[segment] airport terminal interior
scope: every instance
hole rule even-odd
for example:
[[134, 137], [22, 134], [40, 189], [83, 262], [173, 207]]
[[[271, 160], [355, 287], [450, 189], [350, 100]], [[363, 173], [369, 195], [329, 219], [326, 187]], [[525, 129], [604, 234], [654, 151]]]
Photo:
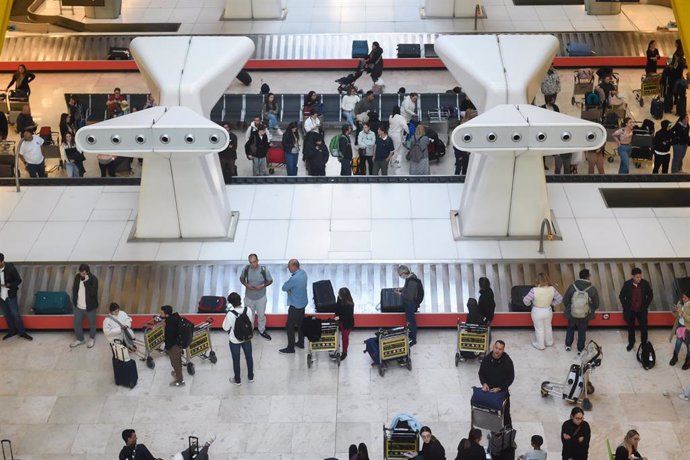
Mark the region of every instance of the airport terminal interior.
[[[690, 45], [690, 3], [681, 0], [12, 0], [0, 6], [0, 89], [4, 89], [21, 63], [35, 75], [28, 96], [0, 91], [0, 109], [9, 120], [9, 133], [0, 142], [0, 223], [1, 283], [0, 353], [0, 433], [4, 456], [24, 460], [142, 459], [144, 454], [123, 457], [123, 430], [132, 429], [156, 459], [189, 458], [190, 435], [209, 446], [196, 460], [454, 459], [471, 428], [481, 428], [486, 459], [513, 460], [529, 451], [533, 435], [541, 436], [547, 458], [568, 460], [560, 427], [581, 406], [592, 433], [587, 454], [570, 460], [686, 460], [690, 405], [690, 364], [685, 345], [672, 366], [673, 343], [687, 341], [672, 311], [690, 285], [690, 156], [677, 156], [683, 141], [673, 136], [669, 173], [651, 174], [664, 152], [653, 153], [652, 135], [667, 125], [676, 131], [686, 107], [687, 74], [682, 48]], [[365, 72], [352, 82], [363, 93], [374, 88], [375, 109], [386, 127], [393, 108], [419, 93], [412, 120], [436, 131], [443, 147], [422, 175], [400, 146], [384, 177], [356, 173], [343, 177], [340, 158], [329, 154], [321, 176], [299, 151], [295, 177], [290, 177], [280, 142], [291, 121], [304, 129], [303, 96], [312, 91], [323, 97], [322, 138], [327, 146], [346, 122], [338, 79], [354, 72], [377, 41], [385, 65], [378, 79]], [[224, 309], [208, 314], [197, 310], [201, 297], [248, 293], [240, 282], [250, 254], [256, 254], [274, 282], [266, 288], [267, 339], [256, 330], [251, 338], [254, 374], [249, 376], [243, 348], [240, 385], [235, 382]], [[553, 300], [553, 344], [539, 350], [534, 311], [521, 300], [544, 272], [562, 296], [584, 269], [589, 269], [601, 305], [590, 317], [586, 350], [566, 346], [566, 327], [573, 307]], [[61, 119], [71, 95], [78, 95], [85, 123], [76, 130], [77, 145], [85, 154], [83, 177], [71, 177], [57, 146], [41, 146], [47, 178], [28, 178], [16, 125], [18, 113], [28, 104], [37, 132], [59, 145]], [[655, 293], [648, 307], [649, 341], [656, 348], [653, 368], [639, 362], [640, 325], [633, 348], [628, 345], [627, 311], [618, 295], [637, 266]], [[507, 423], [505, 406], [489, 409], [472, 398], [482, 360], [492, 362], [492, 344], [500, 339], [515, 366]], [[279, 127], [268, 132], [281, 160], [268, 163], [269, 175], [256, 175], [244, 141], [260, 111], [264, 84], [277, 96]], [[293, 280], [294, 258], [308, 277], [306, 315], [322, 318], [321, 336], [287, 354], [286, 322], [295, 297], [280, 288]], [[343, 335], [328, 322], [335, 314], [318, 312], [313, 282], [329, 279], [336, 295], [347, 286], [354, 302], [354, 325], [345, 360]], [[161, 342], [164, 324], [154, 318], [166, 304], [198, 326], [185, 347], [182, 387]], [[96, 342], [75, 343], [73, 312], [83, 308], [82, 263], [98, 281]], [[388, 310], [382, 290], [407, 286], [399, 265], [416, 274], [425, 290], [415, 320], [419, 330], [415, 341], [403, 306]], [[114, 301], [132, 317], [136, 344], [128, 360], [105, 337], [102, 326]], [[488, 326], [467, 326], [469, 305], [480, 296], [479, 279], [491, 282], [496, 313]], [[628, 116], [637, 127], [652, 119], [652, 133], [634, 131], [629, 171], [622, 174], [617, 131]], [[392, 426], [401, 413], [429, 428], [446, 453], [415, 456], [425, 444], [418, 430]], [[12, 334], [10, 266], [19, 271], [18, 308], [31, 340]], [[230, 175], [217, 154], [226, 137], [223, 121], [237, 137], [236, 172]], [[588, 107], [587, 97], [608, 68], [618, 96]], [[561, 81], [555, 100], [561, 114], [535, 108], [546, 103], [542, 82], [548, 70]], [[138, 381], [118, 386], [113, 375], [126, 364], [136, 367]], [[656, 71], [646, 72], [646, 50], [653, 39], [661, 55]], [[615, 454], [630, 429], [638, 431], [637, 451]], [[111, 118], [105, 102], [117, 87], [126, 101]], [[667, 91], [661, 72], [678, 68], [679, 83]], [[464, 172], [455, 153], [463, 147], [472, 152]], [[365, 443], [369, 454], [350, 457], [349, 446]], [[167, 131], [184, 134], [187, 140], [162, 141]], [[364, 55], [355, 55], [353, 41], [367, 41]], [[235, 77], [243, 68], [252, 78], [248, 84]], [[102, 155], [118, 162], [110, 174]], [[372, 346], [387, 360], [373, 363]], [[135, 142], [126, 136], [152, 133]]]

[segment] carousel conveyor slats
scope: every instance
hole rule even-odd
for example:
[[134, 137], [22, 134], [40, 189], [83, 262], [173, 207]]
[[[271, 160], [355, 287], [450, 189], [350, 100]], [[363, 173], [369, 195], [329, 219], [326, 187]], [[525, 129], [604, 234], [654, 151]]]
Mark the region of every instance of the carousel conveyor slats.
[[[417, 43], [421, 45], [434, 43], [441, 34], [427, 33], [385, 33], [373, 34], [249, 35], [256, 45], [256, 51], [253, 59], [275, 60], [280, 59], [342, 59], [351, 57], [351, 44], [353, 39], [368, 39], [370, 43], [375, 40], [379, 41], [387, 58], [395, 57], [397, 43]], [[7, 37], [0, 57], [0, 61], [17, 62], [72, 60], [71, 61], [105, 60], [110, 47], [126, 47], [136, 35], [83, 35], [65, 34], [63, 35], [28, 35]], [[561, 41], [560, 55], [566, 55], [565, 48], [568, 42], [574, 41], [588, 43], [599, 56], [644, 56], [649, 41], [655, 39], [662, 56], [670, 56], [675, 48], [674, 42], [677, 37], [676, 32], [660, 32], [650, 33], [642, 32], [550, 32]]]
[[[673, 282], [675, 278], [690, 277], [690, 261], [672, 260], [657, 261], [609, 260], [516, 261], [496, 261], [423, 262], [409, 265], [425, 284], [425, 297], [420, 313], [445, 313], [464, 312], [468, 298], [478, 296], [477, 286], [479, 277], [485, 276], [490, 279], [495, 295], [498, 311], [508, 311], [511, 286], [532, 284], [537, 273], [546, 272], [562, 294], [573, 281], [583, 267], [591, 271], [592, 281], [599, 291], [602, 310], [619, 311], [618, 293], [623, 282], [628, 279], [632, 266], [639, 266], [654, 288], [654, 298], [650, 310], [667, 310], [674, 302]], [[135, 314], [155, 313], [161, 305], [170, 304], [187, 313], [195, 312], [199, 298], [203, 295], [226, 295], [233, 291], [244, 293], [238, 279], [246, 263], [212, 262], [95, 262], [90, 264], [91, 270], [99, 279], [100, 304], [104, 310], [110, 302], [117, 302], [129, 312]], [[309, 283], [322, 279], [330, 279], [335, 290], [345, 286], [350, 288], [359, 313], [375, 313], [381, 287], [399, 287], [400, 283], [394, 263], [306, 263], [302, 264], [309, 277]], [[71, 295], [72, 284], [79, 264], [75, 263], [15, 263], [24, 281], [20, 286], [20, 303], [23, 311], [29, 314], [35, 291], [65, 291]], [[285, 301], [280, 287], [289, 276], [285, 263], [268, 263], [274, 282], [268, 290], [268, 313], [284, 313]]]

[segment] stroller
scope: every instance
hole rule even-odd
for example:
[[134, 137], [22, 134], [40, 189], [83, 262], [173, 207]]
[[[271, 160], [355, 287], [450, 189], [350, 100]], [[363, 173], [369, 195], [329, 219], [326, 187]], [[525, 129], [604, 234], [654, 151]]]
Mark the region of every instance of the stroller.
[[335, 80], [336, 83], [338, 83], [338, 92], [342, 94], [347, 94], [349, 88], [354, 86], [354, 83], [361, 77], [364, 72], [365, 64], [365, 59], [360, 59], [357, 67], [354, 72]]

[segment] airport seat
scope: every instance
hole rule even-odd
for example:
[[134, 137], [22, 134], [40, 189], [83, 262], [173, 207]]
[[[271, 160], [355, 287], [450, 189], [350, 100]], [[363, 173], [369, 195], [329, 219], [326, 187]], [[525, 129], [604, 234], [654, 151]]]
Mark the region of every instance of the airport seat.
[[281, 100], [281, 119], [280, 117], [281, 124], [286, 126], [290, 123], [294, 121], [298, 122], [301, 121], [302, 115], [302, 94], [284, 94], [280, 96]]

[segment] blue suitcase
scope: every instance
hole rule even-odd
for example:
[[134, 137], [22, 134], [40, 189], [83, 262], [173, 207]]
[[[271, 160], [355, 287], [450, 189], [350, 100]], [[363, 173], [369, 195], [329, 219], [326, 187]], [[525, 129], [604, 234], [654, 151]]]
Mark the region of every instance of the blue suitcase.
[[380, 358], [379, 341], [378, 337], [373, 337], [365, 340], [365, 350], [364, 352], [369, 354], [374, 364], [380, 364]]
[[40, 291], [35, 293], [35, 296], [33, 310], [35, 315], [55, 315], [72, 314], [72, 303], [69, 295], [65, 292], [60, 292]]
[[352, 59], [360, 59], [367, 58], [369, 53], [368, 40], [353, 40], [352, 45]]
[[592, 49], [590, 45], [586, 43], [574, 42], [569, 42], [566, 46], [566, 51], [569, 56], [590, 56], [596, 54]]
[[115, 381], [116, 385], [127, 387], [131, 389], [136, 386], [138, 379], [138, 373], [136, 363], [134, 360], [124, 361], [119, 360], [114, 357], [112, 358]]

